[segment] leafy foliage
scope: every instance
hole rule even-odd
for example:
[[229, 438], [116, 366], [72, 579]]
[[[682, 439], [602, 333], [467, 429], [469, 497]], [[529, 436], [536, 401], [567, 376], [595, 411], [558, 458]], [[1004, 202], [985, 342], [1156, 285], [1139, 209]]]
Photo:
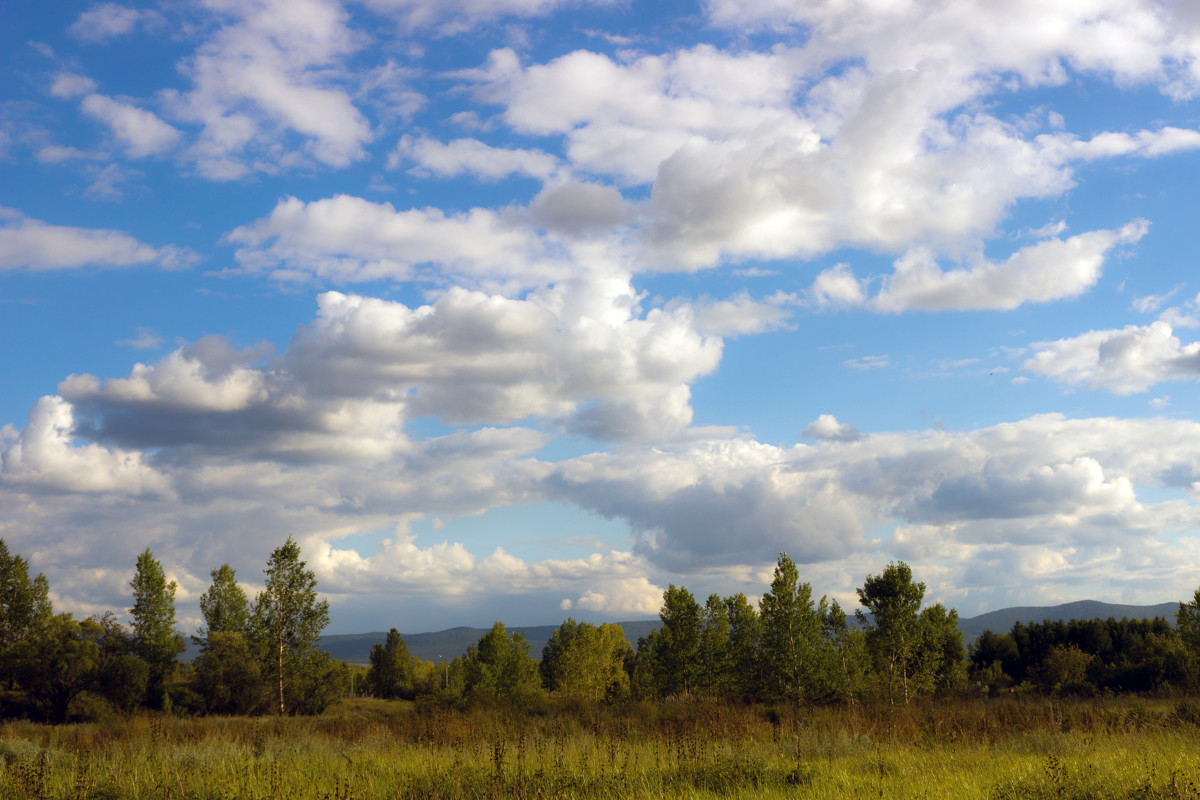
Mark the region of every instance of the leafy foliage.
[[185, 648], [183, 637], [175, 631], [175, 605], [176, 582], [166, 580], [162, 567], [148, 548], [137, 558], [136, 571], [130, 584], [135, 604], [130, 610], [133, 632], [133, 652], [149, 666], [148, 698], [155, 707], [162, 707], [166, 697], [165, 681], [173, 668], [177, 657]]
[[407, 646], [397, 629], [391, 628], [384, 643], [374, 645], [370, 654], [370, 668], [367, 674], [367, 684], [372, 695], [381, 698], [392, 698], [411, 697], [413, 692], [413, 668], [412, 659]]
[[292, 536], [273, 552], [264, 571], [266, 576], [264, 591], [257, 596], [251, 612], [250, 637], [262, 665], [265, 679], [270, 680], [276, 688], [277, 710], [280, 715], [287, 713], [290, 699], [293, 710], [304, 701], [305, 690], [313, 685], [319, 676], [328, 673], [328, 653], [323, 659], [316, 646], [319, 637], [329, 620], [327, 601], [318, 599], [315, 575], [300, 558], [300, 548]]
[[591, 625], [568, 618], [551, 636], [543, 651], [539, 671], [547, 689], [569, 699], [588, 702], [623, 699], [630, 692], [630, 680], [624, 664], [632, 651], [621, 628], [614, 624]]

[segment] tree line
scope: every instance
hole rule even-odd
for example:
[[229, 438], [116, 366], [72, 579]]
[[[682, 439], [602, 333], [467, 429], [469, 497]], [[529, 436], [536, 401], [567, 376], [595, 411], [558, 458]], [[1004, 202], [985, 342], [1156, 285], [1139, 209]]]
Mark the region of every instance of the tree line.
[[169, 711], [207, 713], [315, 713], [343, 694], [352, 670], [317, 647], [318, 636], [328, 622], [328, 603], [317, 596], [315, 576], [301, 559], [299, 545], [291, 537], [269, 557], [263, 590], [251, 603], [228, 563], [211, 572], [212, 584], [199, 601], [205, 625], [193, 638], [202, 648], [192, 665], [178, 661], [187, 646], [175, 623], [175, 581], [167, 581], [162, 567], [148, 548], [138, 556], [130, 586], [133, 601], [126, 626], [111, 611], [78, 621], [69, 613], [54, 613], [45, 576], [30, 577], [28, 563], [0, 540], [0, 716], [30, 716], [53, 722], [66, 721], [73, 710], [87, 717], [109, 709], [128, 713], [140, 707]]
[[339, 696], [360, 692], [382, 698], [428, 698], [449, 704], [544, 707], [550, 698], [581, 704], [702, 695], [737, 702], [908, 702], [914, 698], [965, 694], [1196, 691], [1200, 686], [1200, 588], [1193, 602], [1181, 603], [1174, 629], [1164, 620], [1096, 620], [1017, 625], [1008, 634], [985, 633], [965, 649], [956, 611], [939, 603], [923, 607], [925, 589], [904, 562], [892, 563], [856, 590], [862, 608], [850, 617], [835, 600], [817, 599], [789, 556], [780, 553], [769, 589], [755, 605], [743, 594], [708, 597], [703, 606], [687, 588], [670, 585], [664, 593], [659, 627], [631, 647], [619, 625], [564, 621], [535, 660], [523, 635], [498, 622], [461, 656], [440, 665], [414, 658], [395, 628], [371, 650], [367, 669], [337, 661], [317, 646], [329, 609], [293, 537], [268, 558], [263, 589], [251, 602], [227, 563], [211, 572], [212, 583], [199, 600], [204, 626], [192, 638], [201, 651], [190, 665], [179, 661], [186, 639], [175, 630], [174, 586], [148, 548], [136, 559], [128, 626], [110, 612], [80, 620], [52, 610], [45, 576], [30, 577], [29, 564], [0, 541], [0, 715], [33, 717], [55, 722], [141, 708], [200, 714], [317, 714]]

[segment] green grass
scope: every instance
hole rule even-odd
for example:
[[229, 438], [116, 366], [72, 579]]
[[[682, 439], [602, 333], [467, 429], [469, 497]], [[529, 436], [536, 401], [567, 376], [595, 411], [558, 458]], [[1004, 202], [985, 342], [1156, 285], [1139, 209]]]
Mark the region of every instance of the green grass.
[[84, 798], [357, 798], [706, 798], [710, 797], [903, 798], [1200, 798], [1200, 703], [1132, 700], [1057, 702], [1025, 700], [949, 703], [902, 708], [830, 707], [779, 709], [699, 703], [643, 704], [621, 709], [560, 709], [539, 715], [491, 711], [458, 712], [428, 705], [356, 700], [344, 702], [318, 718], [209, 718], [185, 720], [145, 715], [119, 722], [51, 727], [22, 722], [0, 725], [0, 799]]

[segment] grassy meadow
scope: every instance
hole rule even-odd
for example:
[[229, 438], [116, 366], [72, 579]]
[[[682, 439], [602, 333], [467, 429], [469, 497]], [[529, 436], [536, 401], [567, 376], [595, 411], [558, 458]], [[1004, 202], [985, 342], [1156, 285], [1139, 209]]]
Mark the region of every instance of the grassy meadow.
[[431, 704], [358, 699], [342, 701], [317, 718], [181, 718], [144, 714], [124, 720], [56, 726], [11, 721], [0, 726], [0, 799], [9, 800], [131, 798], [366, 799], [371, 798], [705, 798], [709, 797], [906, 798], [1200, 798], [1200, 702], [1193, 700], [970, 700], [890, 708], [874, 706], [785, 708], [692, 702], [634, 704], [621, 708], [556, 708], [536, 714], [481, 710], [459, 711]]

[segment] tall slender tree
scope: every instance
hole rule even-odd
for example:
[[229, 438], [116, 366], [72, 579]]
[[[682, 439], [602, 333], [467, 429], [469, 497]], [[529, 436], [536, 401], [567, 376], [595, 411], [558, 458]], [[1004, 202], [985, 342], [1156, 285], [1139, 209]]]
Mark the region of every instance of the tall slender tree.
[[0, 684], [6, 684], [11, 688], [15, 681], [19, 644], [30, 639], [49, 624], [52, 616], [52, 610], [48, 595], [48, 582], [42, 574], [31, 580], [29, 576], [28, 563], [20, 555], [11, 555], [4, 540], [0, 538]]
[[211, 572], [212, 583], [207, 591], [201, 595], [199, 602], [201, 612], [205, 622], [204, 636], [214, 633], [229, 633], [246, 634], [249, 628], [249, 604], [246, 594], [236, 581], [236, 571], [227, 563]]
[[743, 592], [725, 599], [729, 629], [727, 666], [729, 670], [727, 689], [730, 697], [746, 700], [758, 694], [760, 685], [759, 676], [760, 635], [758, 614]]
[[900, 680], [905, 704], [909, 698], [909, 678], [920, 639], [919, 612], [926, 584], [913, 582], [911, 568], [902, 561], [889, 564], [879, 576], [868, 575], [862, 587], [857, 592], [860, 602], [867, 610], [869, 617], [861, 611], [856, 612], [860, 623], [865, 626], [868, 646], [880, 671], [886, 679], [889, 704], [894, 704], [896, 680]]
[[697, 687], [700, 639], [703, 618], [702, 609], [691, 593], [683, 586], [676, 588], [672, 583], [663, 594], [663, 605], [660, 611], [661, 625], [654, 640], [652, 655], [654, 679], [659, 695], [691, 694]]
[[401, 635], [396, 628], [391, 628], [384, 643], [376, 644], [372, 647], [369, 657], [370, 665], [366, 678], [367, 684], [372, 694], [380, 698], [399, 698], [411, 693], [413, 681], [413, 666], [409, 650]]
[[300, 558], [300, 547], [290, 535], [285, 544], [274, 550], [264, 571], [266, 576], [264, 591], [257, 596], [251, 614], [251, 636], [261, 656], [263, 671], [277, 689], [278, 714], [287, 714], [287, 689], [302, 687], [309, 676], [306, 671], [327, 666], [317, 653], [317, 642], [321, 632], [329, 622], [328, 602], [318, 598], [315, 575]]
[[185, 648], [183, 637], [175, 631], [175, 602], [176, 581], [167, 581], [163, 568], [148, 548], [137, 559], [135, 575], [130, 584], [135, 604], [130, 610], [133, 632], [133, 652], [149, 666], [149, 683], [146, 694], [152, 706], [161, 707], [166, 699], [166, 681], [174, 667], [177, 657]]
[[764, 687], [769, 695], [794, 700], [801, 699], [812, 693], [816, 677], [818, 649], [821, 635], [821, 618], [812, 600], [811, 584], [800, 582], [797, 566], [785, 553], [780, 553], [770, 590], [760, 601], [761, 650]]

